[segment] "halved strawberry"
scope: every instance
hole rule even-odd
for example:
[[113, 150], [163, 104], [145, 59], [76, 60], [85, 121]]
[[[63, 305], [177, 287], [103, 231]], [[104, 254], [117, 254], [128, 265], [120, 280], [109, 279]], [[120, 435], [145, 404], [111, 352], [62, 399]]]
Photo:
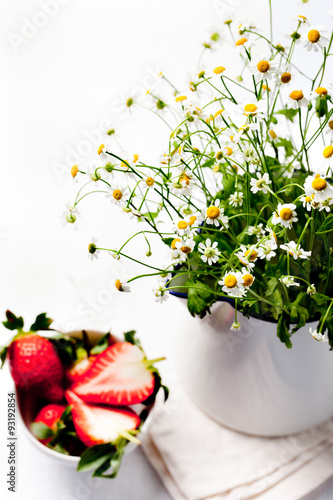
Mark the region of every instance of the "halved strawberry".
[[120, 342], [111, 346], [97, 356], [93, 364], [84, 375], [81, 381], [73, 386], [72, 390], [82, 399], [87, 402], [103, 403], [114, 405], [132, 405], [144, 401], [154, 392], [155, 380], [153, 373], [153, 363], [161, 359], [149, 361], [145, 358], [144, 352], [137, 346], [127, 342]]
[[[37, 415], [34, 421], [34, 423], [42, 422], [49, 427], [52, 431], [56, 431], [58, 422], [66, 407], [65, 405], [49, 404], [42, 408]], [[40, 442], [45, 445], [53, 439], [51, 437], [44, 439], [39, 439]]]
[[76, 383], [82, 380], [83, 375], [85, 374], [92, 365], [95, 360], [96, 356], [89, 356], [91, 357], [86, 357], [76, 362], [71, 368], [67, 369], [65, 373], [68, 380], [71, 384]]
[[71, 391], [69, 390], [65, 393], [68, 403], [72, 405], [72, 415], [75, 428], [79, 438], [87, 447], [104, 443], [113, 443], [122, 437], [140, 444], [139, 440], [129, 433], [135, 430], [140, 425], [141, 419], [132, 410], [124, 408], [113, 408], [87, 404]]

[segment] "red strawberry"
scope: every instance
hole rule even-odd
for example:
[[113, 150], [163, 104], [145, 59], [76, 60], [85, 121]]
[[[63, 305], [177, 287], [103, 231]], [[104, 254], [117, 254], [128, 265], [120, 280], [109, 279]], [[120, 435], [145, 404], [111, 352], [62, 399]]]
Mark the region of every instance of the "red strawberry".
[[154, 391], [155, 379], [151, 370], [153, 362], [159, 360], [149, 361], [146, 359], [143, 351], [137, 346], [127, 342], [123, 342], [114, 344], [98, 355], [92, 365], [85, 374], [80, 382], [74, 385], [72, 389], [80, 398], [87, 402], [126, 406], [142, 402], [148, 398]]
[[66, 370], [66, 376], [69, 382], [73, 384], [74, 383], [81, 381], [83, 376], [92, 365], [96, 357], [97, 356], [91, 356], [87, 358], [84, 358], [75, 363], [72, 367]]
[[125, 438], [140, 444], [137, 438], [128, 433], [134, 430], [140, 425], [140, 418], [132, 410], [124, 408], [113, 408], [87, 404], [72, 392], [68, 390], [65, 395], [68, 403], [72, 405], [72, 415], [75, 428], [79, 439], [88, 447], [98, 444], [107, 443], [113, 443], [121, 437]]
[[50, 341], [36, 334], [25, 334], [12, 342], [9, 347], [8, 354], [11, 374], [14, 381], [17, 386], [27, 391], [32, 391], [39, 397], [52, 402], [62, 402], [64, 394], [62, 385], [64, 373], [63, 367], [54, 347]]
[[[57, 428], [57, 422], [59, 421], [62, 414], [66, 408], [66, 405], [49, 404], [42, 408], [36, 417], [33, 423], [41, 422], [48, 426], [55, 432]], [[44, 439], [39, 439], [40, 442], [45, 445], [52, 440], [52, 437]]]

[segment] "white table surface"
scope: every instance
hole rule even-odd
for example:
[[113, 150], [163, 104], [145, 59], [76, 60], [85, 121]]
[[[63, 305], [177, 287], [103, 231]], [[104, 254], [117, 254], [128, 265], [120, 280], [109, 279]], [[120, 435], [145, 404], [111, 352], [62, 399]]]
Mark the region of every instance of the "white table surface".
[[[4, 318], [4, 310], [8, 307], [31, 323], [38, 312], [47, 311], [62, 329], [92, 328], [119, 333], [136, 328], [150, 357], [170, 354], [172, 333], [181, 334], [177, 327], [177, 315], [186, 314], [180, 305], [173, 309], [170, 304], [161, 307], [153, 302], [150, 281], [133, 286], [133, 294], [124, 296], [110, 294], [113, 273], [119, 273], [119, 264], [106, 256], [95, 263], [88, 263], [86, 247], [94, 235], [102, 244], [119, 245], [135, 226], [113, 211], [105, 212], [105, 203], [94, 199], [93, 208], [87, 203], [82, 206], [84, 217], [79, 231], [75, 233], [61, 227], [58, 220], [66, 201], [73, 199], [75, 191], [69, 173], [73, 154], [78, 155], [82, 141], [95, 134], [95, 139], [87, 141], [92, 153], [99, 145], [95, 132], [107, 120], [118, 121], [126, 148], [144, 155], [146, 148], [156, 157], [165, 147], [163, 126], [155, 126], [147, 142], [146, 128], [142, 126], [142, 115], [128, 123], [117, 112], [119, 94], [128, 97], [133, 90], [145, 91], [151, 82], [151, 76], [163, 69], [175, 81], [182, 82], [197, 62], [201, 43], [216, 25], [218, 15], [234, 6], [247, 19], [259, 25], [267, 13], [267, 0], [184, 0], [180, 1], [132, 0], [60, 0], [58, 11], [28, 37], [22, 30], [41, 10], [38, 0], [17, 0], [13, 2], [2, 2], [0, 7], [1, 53], [3, 77], [0, 81], [2, 117], [0, 128], [2, 140], [0, 164], [0, 256], [0, 318]], [[86, 500], [90, 499], [143, 500], [165, 500], [169, 498], [161, 482], [139, 449], [127, 456], [117, 480], [91, 483], [88, 474], [79, 474], [58, 465], [51, 467], [49, 461], [29, 443], [19, 430], [18, 449], [18, 490], [14, 497], [6, 490], [5, 475], [7, 468], [5, 442], [6, 394], [13, 387], [6, 368], [0, 375], [0, 498], [24, 500]], [[322, 24], [332, 0], [311, 1], [305, 6], [288, 0], [274, 1], [274, 29], [281, 41], [296, 14], [308, 15], [314, 24]], [[333, 479], [306, 500], [333, 499]], [[81, 153], [78, 161], [85, 166], [92, 163], [91, 155]], [[16, 50], [12, 42], [14, 35], [25, 38]], [[161, 249], [161, 244], [153, 248], [152, 263]], [[6, 339], [6, 331], [0, 327], [1, 345]], [[139, 269], [130, 265], [128, 272], [133, 276]], [[217, 53], [214, 67], [221, 64], [221, 55]], [[179, 47], [184, 47], [186, 57], [179, 52]], [[138, 250], [146, 251], [139, 243]], [[167, 362], [163, 371], [168, 372]]]

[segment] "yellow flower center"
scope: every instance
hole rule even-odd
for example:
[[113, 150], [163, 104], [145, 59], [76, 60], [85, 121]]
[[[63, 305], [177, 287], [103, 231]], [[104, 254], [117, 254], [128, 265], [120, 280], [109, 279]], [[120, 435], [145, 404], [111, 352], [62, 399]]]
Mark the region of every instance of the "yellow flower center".
[[328, 92], [326, 88], [322, 87], [318, 87], [315, 91], [318, 95], [327, 95]]
[[190, 181], [190, 177], [184, 172], [180, 175], [179, 180], [181, 181], [185, 180], [186, 184], [189, 185]]
[[269, 135], [274, 139], [278, 138], [277, 137], [277, 133], [276, 135], [275, 131], [271, 130], [269, 130]]
[[306, 202], [309, 203], [310, 203], [312, 198], [310, 196], [306, 196], [305, 199]]
[[73, 178], [75, 178], [77, 174], [79, 169], [78, 170], [78, 165], [74, 165], [71, 169], [71, 174]]
[[187, 228], [188, 225], [186, 221], [182, 220], [178, 222], [177, 225], [178, 229], [179, 229], [183, 230]]
[[235, 276], [231, 275], [230, 275], [226, 277], [224, 281], [227, 288], [234, 288], [237, 284], [237, 278]]
[[220, 115], [224, 112], [224, 109], [222, 109], [218, 111], [214, 114], [214, 118], [215, 118]]
[[139, 155], [138, 154], [134, 154], [133, 159], [133, 163], [136, 163], [138, 161], [139, 157]]
[[226, 147], [225, 150], [227, 155], [229, 156], [233, 154], [233, 149], [229, 147]]
[[207, 217], [211, 219], [215, 219], [219, 217], [220, 213], [220, 209], [217, 207], [213, 205], [214, 206], [210, 206], [207, 210]]
[[270, 68], [270, 63], [267, 61], [263, 60], [258, 62], [257, 67], [258, 71], [262, 73], [266, 73]]
[[146, 182], [147, 185], [149, 186], [153, 186], [155, 182], [153, 178], [151, 177], [147, 177]]
[[191, 216], [189, 220], [189, 221], [188, 225], [191, 226], [196, 222], [197, 218], [196, 216]]
[[105, 146], [104, 144], [101, 144], [98, 149], [97, 152], [99, 156], [102, 152]]
[[266, 84], [263, 84], [262, 87], [262, 89], [267, 91], [267, 89], [269, 93], [271, 90], [271, 89], [269, 86], [268, 88]]
[[286, 84], [290, 82], [291, 80], [291, 74], [289, 72], [285, 72], [281, 75], [280, 79], [282, 83]]
[[176, 238], [172, 241], [171, 246], [171, 247], [174, 251], [176, 248], [176, 243], [182, 241], [178, 238]]
[[247, 287], [248, 287], [249, 285], [250, 287], [253, 282], [253, 276], [251, 274], [247, 274], [243, 275], [243, 285]]
[[252, 262], [256, 260], [258, 256], [258, 254], [256, 250], [253, 250], [251, 253], [250, 250], [246, 250], [248, 251], [245, 251], [244, 255], [246, 256], [244, 257], [248, 257], [248, 260]]
[[116, 189], [113, 191], [113, 195], [114, 199], [118, 200], [119, 201], [122, 197], [123, 195], [121, 190], [120, 189]]
[[220, 74], [224, 72], [225, 71], [225, 67], [221, 66], [216, 67], [213, 71], [213, 73], [218, 74]]
[[288, 96], [293, 100], [294, 100], [298, 101], [302, 99], [303, 99], [304, 95], [302, 91], [294, 90], [296, 91], [290, 92], [292, 93]]
[[118, 278], [115, 282], [115, 287], [116, 287], [118, 291], [123, 291], [123, 289], [121, 281]]
[[321, 175], [317, 174], [312, 182], [312, 186], [316, 191], [320, 191], [324, 190], [327, 186], [327, 184], [326, 180], [319, 176]]
[[120, 165], [124, 170], [128, 170], [129, 168], [128, 164], [123, 161], [121, 161]]
[[254, 113], [256, 112], [258, 108], [257, 107], [256, 105], [252, 104], [246, 104], [244, 107], [245, 112]]
[[313, 29], [308, 32], [308, 40], [312, 43], [317, 43], [319, 40], [321, 36], [319, 31], [315, 29]]
[[305, 21], [308, 19], [306, 17], [302, 15], [299, 15], [297, 16]]
[[281, 210], [279, 216], [280, 214], [280, 218], [285, 221], [289, 221], [293, 216], [293, 212], [292, 210], [288, 208], [285, 208]]
[[192, 248], [188, 246], [184, 245], [186, 246], [182, 246], [181, 248], [181, 252], [186, 253], [184, 254], [189, 254], [192, 250]]
[[176, 97], [175, 101], [177, 102], [181, 102], [187, 99], [187, 97], [185, 96], [180, 96]]
[[241, 46], [245, 44], [248, 41], [247, 38], [243, 37], [241, 38], [238, 40], [237, 40], [235, 45], [237, 46]]
[[332, 157], [333, 153], [333, 147], [332, 145], [328, 145], [330, 146], [325, 147], [323, 152], [323, 156], [327, 159]]
[[328, 123], [329, 128], [332, 130], [333, 130], [333, 120], [330, 120]]

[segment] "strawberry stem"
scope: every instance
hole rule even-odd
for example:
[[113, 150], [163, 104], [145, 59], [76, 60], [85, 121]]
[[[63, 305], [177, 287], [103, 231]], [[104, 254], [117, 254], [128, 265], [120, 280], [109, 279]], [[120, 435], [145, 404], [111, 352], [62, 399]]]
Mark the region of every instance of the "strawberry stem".
[[123, 438], [127, 439], [129, 441], [136, 443], [137, 445], [141, 445], [141, 442], [134, 436], [128, 432], [124, 430], [125, 431], [120, 432], [119, 435], [120, 436]]
[[146, 359], [145, 364], [148, 368], [153, 366], [156, 363], [160, 361], [166, 360], [166, 358], [164, 357], [159, 357], [161, 358], [157, 358], [152, 360], [147, 360]]

